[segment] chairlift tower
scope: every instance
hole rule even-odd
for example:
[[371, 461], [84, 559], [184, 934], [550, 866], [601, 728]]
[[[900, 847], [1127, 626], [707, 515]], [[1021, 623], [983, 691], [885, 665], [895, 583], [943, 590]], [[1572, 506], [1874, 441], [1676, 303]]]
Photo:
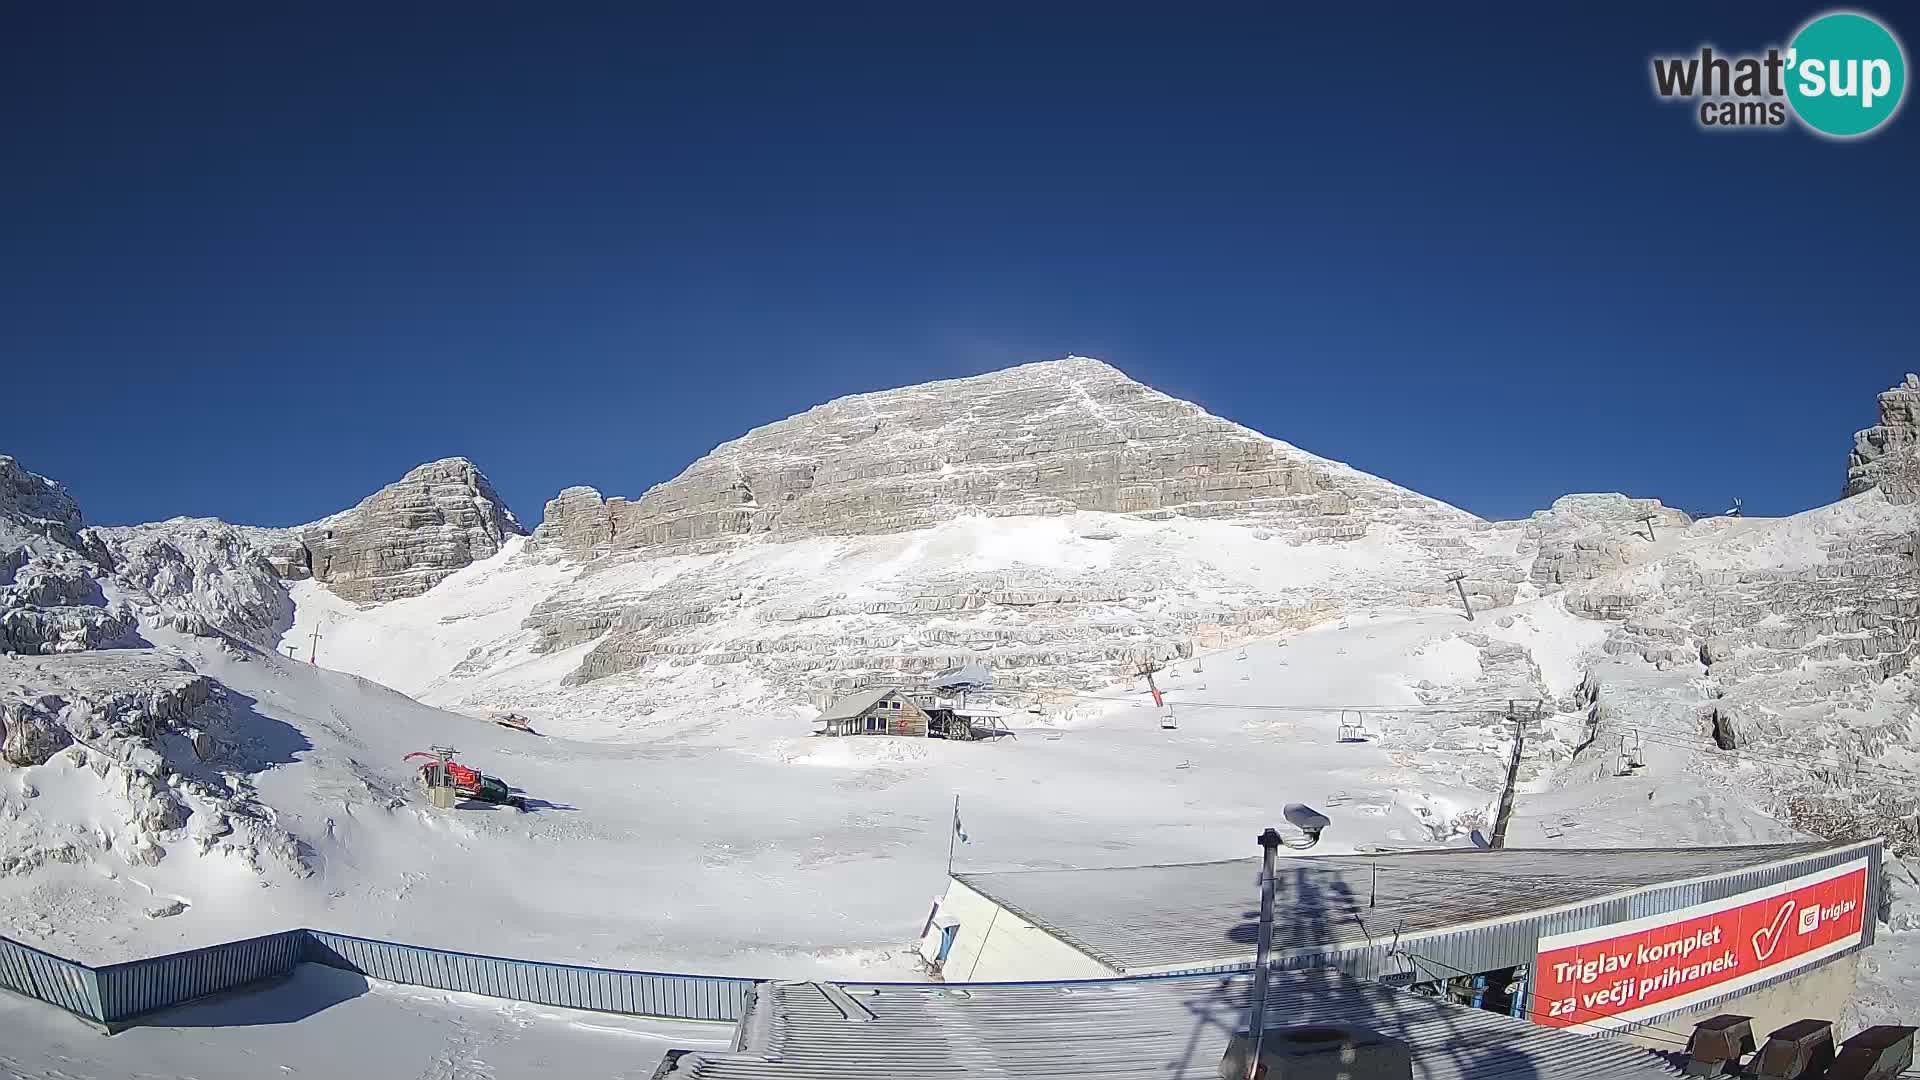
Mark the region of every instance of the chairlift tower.
[[1467, 575], [1465, 571], [1454, 571], [1445, 580], [1449, 583], [1455, 584], [1468, 620], [1474, 622], [1475, 616], [1468, 595], [1464, 587], [1464, 580]]
[[1519, 769], [1521, 763], [1525, 737], [1531, 727], [1537, 729], [1541, 716], [1541, 704], [1536, 701], [1524, 712], [1517, 702], [1509, 700], [1505, 719], [1514, 726], [1514, 741], [1494, 827], [1489, 842], [1490, 849], [1502, 849], [1505, 845], [1506, 833], [1513, 810]]

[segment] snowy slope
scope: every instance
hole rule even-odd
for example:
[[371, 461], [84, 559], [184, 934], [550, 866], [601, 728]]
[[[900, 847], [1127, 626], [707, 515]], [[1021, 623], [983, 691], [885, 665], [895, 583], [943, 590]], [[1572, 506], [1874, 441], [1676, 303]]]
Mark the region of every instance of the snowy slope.
[[[366, 681], [267, 653], [238, 652], [157, 630], [154, 639], [249, 702], [258, 726], [281, 726], [296, 743], [292, 759], [258, 772], [252, 783], [280, 826], [303, 841], [310, 878], [277, 866], [257, 875], [181, 849], [151, 869], [125, 866], [107, 850], [22, 880], [0, 879], [0, 903], [14, 932], [96, 960], [301, 923], [453, 947], [589, 962], [781, 975], [912, 972], [906, 950], [927, 899], [941, 887], [952, 796], [960, 795], [972, 843], [960, 852], [961, 866], [1051, 866], [1208, 858], [1241, 854], [1246, 822], [1271, 820], [1284, 800], [1350, 796], [1332, 847], [1426, 842], [1452, 834], [1456, 814], [1486, 802], [1486, 792], [1383, 744], [1335, 744], [1338, 710], [1285, 716], [1185, 706], [1310, 697], [1406, 704], [1405, 731], [1441, 724], [1441, 735], [1471, 752], [1472, 717], [1424, 715], [1415, 680], [1382, 675], [1433, 640], [1453, 640], [1462, 619], [1408, 613], [1358, 625], [1206, 657], [1167, 675], [1182, 727], [1167, 733], [1139, 692], [1081, 701], [1017, 723], [1018, 741], [989, 745], [921, 741], [809, 739], [783, 718], [734, 717], [723, 728], [639, 744], [532, 736], [425, 707]], [[522, 816], [506, 810], [433, 813], [410, 786], [403, 753], [450, 741], [469, 763], [503, 776], [546, 805]], [[33, 800], [6, 793], [21, 816], [67, 819], [89, 800], [110, 799], [93, 773], [58, 760], [5, 778], [38, 789]], [[155, 894], [189, 902], [185, 913], [155, 921], [139, 915]]]

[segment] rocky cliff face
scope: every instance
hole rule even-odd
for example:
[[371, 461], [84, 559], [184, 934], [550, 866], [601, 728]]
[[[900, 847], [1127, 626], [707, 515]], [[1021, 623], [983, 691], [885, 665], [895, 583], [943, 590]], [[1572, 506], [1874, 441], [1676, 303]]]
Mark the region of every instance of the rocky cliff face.
[[1830, 838], [1885, 835], [1899, 852], [1920, 853], [1920, 826], [1911, 792], [1920, 734], [1920, 686], [1913, 671], [1920, 640], [1920, 506], [1899, 502], [1884, 486], [1785, 520], [1714, 518], [1677, 533], [1626, 562], [1571, 581], [1562, 603], [1574, 614], [1614, 624], [1590, 673], [1603, 756], [1615, 739], [1649, 739], [1649, 753], [1671, 757], [1697, 751], [1710, 782], [1739, 788], [1776, 820]]
[[1920, 502], [1920, 375], [1908, 373], [1902, 384], [1879, 395], [1879, 424], [1856, 433], [1854, 447], [1849, 457], [1847, 480], [1843, 495], [1852, 496], [1877, 487], [1882, 490], [1890, 501], [1901, 504]]
[[188, 625], [204, 625], [269, 648], [291, 623], [293, 606], [284, 582], [314, 578], [345, 599], [368, 605], [422, 594], [453, 573], [496, 554], [508, 537], [526, 534], [487, 478], [468, 459], [455, 457], [423, 464], [352, 508], [305, 526], [282, 528], [238, 526], [214, 519], [178, 519], [136, 526], [86, 529], [81, 535], [124, 588], [148, 600], [155, 610], [147, 614]]
[[293, 605], [281, 578], [290, 576], [272, 553], [285, 550], [289, 543], [304, 556], [305, 549], [286, 531], [232, 526], [215, 519], [180, 519], [140, 526], [96, 528], [89, 531], [108, 554], [114, 578], [132, 594], [144, 597], [151, 604], [150, 616], [163, 617], [177, 628], [194, 633], [199, 627], [215, 628], [269, 649], [292, 621]]
[[1549, 510], [1535, 512], [1529, 522], [1530, 530], [1538, 534], [1538, 550], [1528, 578], [1538, 587], [1548, 589], [1588, 581], [1641, 560], [1649, 546], [1662, 535], [1687, 528], [1692, 519], [1685, 513], [1662, 506], [1657, 499], [1633, 499], [1619, 493], [1571, 494], [1556, 500]]
[[111, 602], [97, 581], [99, 550], [84, 532], [79, 508], [60, 485], [27, 470], [10, 457], [0, 455], [0, 653], [41, 654], [83, 651], [121, 640], [133, 631], [135, 619], [127, 605]]
[[540, 603], [526, 623], [542, 653], [593, 643], [567, 681], [576, 686], [643, 670], [655, 673], [662, 706], [677, 676], [742, 678], [797, 699], [881, 679], [912, 681], [964, 660], [992, 663], [1003, 687], [1096, 686], [1145, 656], [1172, 657], [1195, 647], [1322, 622], [1346, 607], [1426, 597], [1453, 604], [1447, 571], [1467, 570], [1472, 591], [1510, 602], [1525, 575], [1514, 557], [1521, 539], [1457, 509], [1221, 419], [1142, 385], [1102, 362], [1071, 357], [970, 378], [844, 398], [747, 433], [632, 502], [573, 487], [551, 502], [529, 548], [536, 557], [590, 561], [578, 578]]
[[266, 545], [263, 554], [287, 577], [312, 576], [343, 597], [365, 604], [419, 595], [458, 570], [497, 553], [507, 537], [526, 534], [484, 474], [468, 459], [456, 457], [423, 464], [348, 510], [294, 531], [304, 555], [286, 540]]
[[605, 499], [591, 488], [569, 488], [549, 504], [532, 546], [583, 558], [627, 551], [711, 550], [723, 542], [759, 535], [777, 539], [905, 532], [971, 514], [995, 516], [1058, 515], [1088, 510], [1159, 518], [1253, 516], [1301, 540], [1348, 540], [1364, 536], [1370, 524], [1406, 510], [1461, 526], [1474, 520], [1464, 513], [1211, 415], [1194, 405], [1160, 394], [1096, 359], [1068, 358], [974, 377], [843, 398], [756, 430], [722, 446], [636, 500]]
[[[192, 838], [203, 852], [219, 845], [250, 861], [261, 850], [292, 852], [292, 840], [253, 804], [250, 785], [241, 771], [221, 772], [258, 736], [236, 721], [222, 687], [176, 658], [164, 655], [139, 636], [137, 612], [210, 638], [220, 638], [201, 610], [258, 637], [268, 636], [262, 622], [287, 617], [287, 595], [237, 529], [217, 522], [173, 522], [163, 526], [100, 530], [83, 528], [80, 509], [60, 486], [0, 456], [0, 767], [38, 767], [66, 752], [76, 765], [89, 766], [120, 802], [124, 820], [115, 828], [98, 821], [51, 831], [33, 826], [11, 805], [0, 816], [0, 876], [29, 873], [48, 862], [81, 862], [87, 849], [110, 844], [127, 863], [154, 866], [174, 843]], [[197, 809], [208, 821], [246, 818], [247, 829], [189, 838], [186, 825]]]
[[57, 534], [66, 543], [72, 543], [74, 535], [81, 526], [82, 516], [78, 505], [58, 483], [27, 470], [11, 456], [0, 455], [0, 514], [19, 527], [42, 535]]

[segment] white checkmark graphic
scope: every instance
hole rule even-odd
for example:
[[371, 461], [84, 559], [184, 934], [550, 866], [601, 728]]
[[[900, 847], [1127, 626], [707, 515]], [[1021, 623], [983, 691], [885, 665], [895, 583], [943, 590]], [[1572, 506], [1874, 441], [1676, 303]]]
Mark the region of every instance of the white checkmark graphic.
[[1780, 943], [1782, 930], [1796, 905], [1794, 901], [1789, 900], [1778, 912], [1771, 926], [1756, 931], [1752, 937], [1757, 959], [1762, 962], [1769, 960]]

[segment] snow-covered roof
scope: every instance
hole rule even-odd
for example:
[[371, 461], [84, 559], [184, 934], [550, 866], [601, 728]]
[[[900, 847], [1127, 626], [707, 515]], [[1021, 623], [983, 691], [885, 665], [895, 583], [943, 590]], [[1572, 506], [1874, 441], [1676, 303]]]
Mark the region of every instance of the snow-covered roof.
[[[1678, 849], [1519, 850], [1441, 849], [1369, 855], [1283, 857], [1277, 864], [1275, 950], [1345, 947], [1521, 917], [1654, 886], [1774, 866], [1804, 866], [1810, 858], [1848, 852], [1861, 845], [1811, 843]], [[956, 880], [1120, 973], [1134, 974], [1253, 963], [1256, 940], [1260, 861], [1252, 859], [1174, 865], [954, 874]]]
[[[902, 1080], [927, 1078], [1065, 1076], [1111, 1078], [1217, 1078], [1228, 1040], [1246, 1021], [1251, 977], [1212, 975], [1164, 979], [954, 986], [775, 983], [761, 985], [740, 1030], [746, 1038], [739, 1052], [686, 1054], [664, 1074], [674, 1080], [768, 1080], [866, 1075]], [[1659, 1056], [1623, 1042], [1582, 1036], [1321, 971], [1275, 972], [1269, 985], [1268, 1014], [1273, 1024], [1351, 1023], [1402, 1040], [1411, 1049], [1415, 1075], [1428, 1080], [1632, 1080], [1676, 1075]]]
[[896, 688], [891, 686], [884, 686], [863, 691], [834, 701], [817, 720], [825, 721], [856, 719], [894, 692]]
[[984, 663], [975, 661], [953, 667], [933, 677], [929, 685], [939, 689], [956, 688], [976, 689], [992, 686], [992, 672]]

